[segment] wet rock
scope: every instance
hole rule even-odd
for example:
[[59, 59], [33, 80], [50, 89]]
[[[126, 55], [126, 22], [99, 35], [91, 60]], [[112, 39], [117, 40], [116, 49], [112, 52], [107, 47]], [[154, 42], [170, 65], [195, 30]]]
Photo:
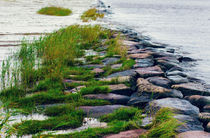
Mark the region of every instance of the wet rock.
[[204, 106], [202, 111], [205, 112], [209, 112], [210, 114], [210, 105], [206, 105]]
[[104, 66], [105, 65], [97, 64], [91, 64], [87, 65], [84, 65], [80, 67], [87, 68], [103, 68]]
[[203, 112], [199, 114], [199, 119], [203, 122], [207, 124], [209, 121], [210, 123], [210, 113]]
[[173, 90], [169, 89], [154, 85], [146, 80], [142, 78], [139, 78], [137, 81], [138, 92], [142, 95], [149, 95], [150, 98], [155, 98], [153, 99], [160, 98], [170, 97], [177, 98], [182, 98], [183, 96], [181, 92], [176, 90]]
[[167, 46], [165, 44], [157, 43], [156, 43], [149, 41], [144, 41], [143, 40], [142, 45], [146, 47], [159, 48], [164, 48]]
[[175, 49], [167, 49], [166, 51], [170, 53], [174, 53], [175, 51]]
[[104, 138], [140, 138], [138, 137], [146, 132], [148, 131], [144, 129], [138, 129], [134, 130], [124, 131], [117, 134], [113, 134], [102, 137]]
[[203, 131], [205, 129], [202, 127], [202, 123], [195, 117], [193, 117], [189, 115], [184, 115], [178, 114], [173, 117], [177, 119], [181, 122], [179, 123], [185, 123], [183, 124], [176, 129], [177, 132], [179, 133], [189, 131], [194, 131], [199, 130]]
[[70, 90], [65, 90], [64, 93], [65, 95], [73, 93], [77, 93], [78, 92], [83, 88], [86, 86], [79, 86], [75, 88]]
[[148, 102], [152, 101], [152, 98], [148, 95], [141, 95], [137, 92], [133, 94], [132, 94], [130, 98], [130, 100], [129, 100], [127, 105], [132, 106], [134, 106], [144, 108]]
[[138, 53], [136, 54], [132, 54], [128, 55], [129, 58], [134, 59], [139, 59], [152, 58], [151, 53]]
[[187, 96], [184, 98], [188, 100], [189, 102], [190, 100], [190, 103], [200, 108], [201, 109], [206, 105], [210, 105], [210, 96], [203, 96], [197, 95], [193, 95], [191, 96]]
[[188, 76], [181, 71], [176, 70], [174, 71], [167, 72], [167, 76], [177, 76], [178, 75], [183, 77], [187, 77]]
[[176, 67], [180, 68], [180, 66], [178, 64], [171, 61], [160, 60], [160, 59], [156, 61], [158, 65], [160, 65], [162, 69], [166, 71], [172, 69], [170, 68]]
[[111, 93], [122, 95], [130, 96], [132, 93], [131, 89], [129, 88], [131, 87], [129, 87], [124, 84], [117, 84], [115, 85], [111, 85], [107, 86], [111, 89]]
[[181, 57], [177, 59], [180, 61], [178, 62], [191, 62], [196, 61], [196, 60], [189, 57]]
[[173, 85], [172, 88], [180, 90], [183, 94], [185, 96], [197, 95], [201, 95], [210, 96], [210, 94], [205, 88], [202, 84], [198, 83], [182, 83], [184, 84]]
[[209, 133], [202, 131], [186, 131], [188, 132], [184, 132], [177, 135], [177, 138], [209, 138], [210, 137], [210, 133]]
[[126, 76], [130, 76], [131, 77], [136, 75], [136, 73], [134, 69], [129, 69], [131, 70], [128, 70], [120, 72], [114, 73], [106, 77], [109, 78], [117, 77]]
[[189, 101], [181, 99], [175, 98], [166, 98], [162, 99], [154, 100], [150, 102], [149, 103], [146, 108], [147, 111], [151, 111], [149, 110], [155, 111], [159, 110], [161, 108], [167, 107], [172, 109], [176, 112], [174, 113], [189, 115], [193, 117], [194, 116], [196, 116], [197, 117], [199, 113], [199, 108], [196, 107], [192, 105]]
[[154, 63], [153, 59], [147, 58], [145, 59], [138, 59], [134, 60], [136, 61], [136, 65], [135, 63], [134, 68], [148, 67], [150, 67], [154, 65]]
[[148, 80], [148, 81], [153, 84], [159, 86], [166, 88], [170, 88], [171, 85], [171, 81], [169, 79], [161, 77], [150, 77], [146, 79]]
[[189, 82], [187, 78], [177, 75], [173, 76], [169, 76], [167, 77], [170, 81], [171, 79], [172, 84], [176, 84], [185, 83]]
[[120, 58], [110, 57], [112, 58], [107, 58], [103, 60], [102, 61], [104, 65], [109, 65], [114, 63], [120, 60]]
[[145, 78], [149, 77], [158, 76], [163, 76], [164, 74], [164, 73], [159, 66], [155, 66], [151, 67], [143, 68], [138, 68], [134, 70], [136, 71], [138, 76], [141, 77]]
[[123, 64], [115, 64], [110, 67], [113, 69], [117, 69], [123, 66], [121, 65]]
[[130, 107], [119, 105], [107, 105], [103, 106], [80, 106], [79, 109], [82, 109], [88, 116], [89, 117], [95, 117], [97, 118], [103, 115], [105, 115], [111, 113], [115, 110], [121, 108], [128, 108]]
[[103, 71], [105, 70], [98, 68], [96, 68], [91, 71], [97, 76], [105, 72]]
[[119, 104], [126, 105], [130, 98], [130, 97], [122, 95], [115, 94], [111, 93], [107, 94], [90, 94], [83, 96], [84, 98], [91, 99], [98, 99], [107, 100], [111, 102], [113, 104]]

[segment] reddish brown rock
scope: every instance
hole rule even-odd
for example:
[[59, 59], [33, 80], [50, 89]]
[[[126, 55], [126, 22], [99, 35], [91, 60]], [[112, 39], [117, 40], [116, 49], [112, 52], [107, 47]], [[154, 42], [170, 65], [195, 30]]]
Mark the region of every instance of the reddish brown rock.
[[115, 94], [110, 93], [108, 94], [89, 94], [84, 96], [84, 98], [91, 99], [98, 99], [107, 100], [111, 102], [113, 104], [122, 104], [124, 105], [128, 103], [126, 102], [128, 102], [130, 98], [127, 96]]
[[141, 59], [148, 58], [152, 58], [151, 54], [149, 52], [147, 53], [140, 53], [134, 54], [130, 54], [129, 57], [133, 59]]
[[197, 95], [194, 95], [190, 96], [186, 96], [185, 99], [186, 99], [192, 103], [194, 105], [200, 108], [201, 110], [205, 105], [209, 105], [210, 103], [210, 96], [203, 96]]
[[206, 123], [210, 122], [210, 113], [204, 112], [200, 113], [199, 114], [199, 118], [202, 122]]
[[184, 84], [173, 85], [172, 88], [177, 89], [181, 91], [182, 91], [183, 95], [187, 96], [196, 95], [201, 95], [210, 96], [210, 92], [208, 92], [202, 84], [198, 83], [182, 83]]
[[186, 131], [188, 132], [184, 132], [177, 135], [177, 138], [209, 138], [210, 137], [210, 133], [209, 133], [202, 131]]
[[117, 134], [109, 135], [102, 137], [105, 138], [140, 138], [138, 137], [146, 132], [146, 130], [144, 129], [135, 129], [137, 130], [132, 130], [121, 132]]
[[147, 78], [148, 77], [159, 76], [163, 76], [164, 74], [164, 73], [159, 66], [152, 66], [154, 67], [140, 68], [135, 69], [135, 70], [139, 76], [140, 77]]
[[209, 122], [206, 127], [206, 131], [209, 132], [210, 132], [210, 122]]
[[111, 93], [123, 95], [130, 96], [132, 93], [130, 87], [129, 87], [124, 84], [117, 84], [115, 85], [111, 85], [107, 86], [111, 89]]

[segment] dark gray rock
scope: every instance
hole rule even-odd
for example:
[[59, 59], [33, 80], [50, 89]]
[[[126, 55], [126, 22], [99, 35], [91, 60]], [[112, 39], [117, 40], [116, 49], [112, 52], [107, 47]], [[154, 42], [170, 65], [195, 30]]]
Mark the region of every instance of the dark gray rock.
[[177, 119], [182, 123], [185, 123], [177, 128], [179, 129], [176, 129], [176, 130], [178, 133], [190, 131], [199, 131], [197, 130], [203, 131], [204, 129], [201, 122], [195, 117], [193, 117], [189, 115], [184, 115], [178, 114], [173, 117]]
[[154, 63], [153, 59], [147, 58], [145, 59], [138, 59], [134, 60], [136, 61], [136, 65], [135, 63], [134, 68], [146, 67], [150, 67], [154, 65]]
[[87, 68], [103, 68], [104, 66], [105, 65], [95, 64], [91, 64], [87, 65], [84, 65], [80, 67]]
[[181, 57], [177, 59], [180, 61], [178, 62], [191, 62], [196, 61], [196, 60], [189, 57]]
[[209, 112], [210, 114], [210, 103], [209, 105], [205, 105], [202, 110], [204, 112]]
[[168, 79], [171, 80], [172, 84], [176, 84], [185, 83], [189, 82], [188, 79], [178, 75], [174, 76], [167, 76]]
[[133, 94], [132, 94], [129, 101], [128, 100], [128, 105], [131, 106], [135, 106], [143, 108], [145, 107], [147, 103], [151, 101], [153, 99], [148, 95], [139, 95], [139, 93], [137, 92]]
[[115, 85], [111, 85], [107, 86], [111, 89], [111, 93], [122, 95], [130, 96], [132, 93], [131, 89], [129, 88], [131, 87], [129, 87], [124, 84], [117, 84]]
[[119, 104], [126, 105], [127, 103], [130, 99], [130, 97], [122, 95], [115, 94], [109, 93], [107, 94], [90, 94], [83, 96], [84, 98], [91, 99], [98, 99], [107, 100], [109, 101], [113, 104]]
[[170, 49], [172, 48], [165, 50], [170, 53], [174, 53], [175, 51], [175, 49]]
[[112, 58], [107, 58], [103, 60], [102, 61], [104, 65], [108, 65], [113, 64], [120, 60], [120, 58], [110, 57]]
[[128, 70], [120, 72], [114, 73], [106, 77], [109, 78], [117, 77], [126, 76], [135, 76], [136, 74], [135, 70], [133, 69], [129, 69], [131, 70]]
[[158, 65], [160, 65], [163, 70], [166, 71], [171, 69], [172, 68], [177, 67], [175, 68], [180, 68], [180, 67], [177, 63], [170, 61], [162, 60], [160, 59], [156, 61]]
[[105, 115], [111, 113], [115, 110], [121, 108], [128, 108], [130, 107], [119, 105], [107, 105], [103, 106], [80, 106], [79, 109], [83, 110], [87, 115], [89, 117], [95, 117], [97, 118], [103, 115]]
[[176, 71], [171, 71], [167, 72], [167, 76], [174, 76], [178, 75], [183, 77], [187, 77], [188, 76], [181, 71], [175, 70]]
[[154, 67], [140, 68], [136, 68], [135, 70], [137, 73], [138, 77], [146, 78], [149, 77], [159, 76], [163, 76], [164, 74], [164, 73], [159, 66], [152, 66]]
[[176, 112], [174, 113], [189, 115], [193, 117], [198, 117], [199, 112], [199, 108], [196, 107], [192, 105], [189, 101], [181, 99], [175, 98], [166, 98], [162, 99], [154, 100], [150, 102], [149, 103], [146, 108], [146, 111], [153, 111], [153, 112], [165, 107], [173, 109]]
[[167, 46], [164, 44], [151, 42], [152, 41], [145, 41], [147, 40], [143, 41], [142, 42], [141, 44], [145, 47], [159, 48], [164, 48]]
[[148, 80], [148, 81], [153, 84], [159, 86], [167, 88], [170, 88], [171, 84], [171, 81], [169, 79], [161, 77], [150, 77], [146, 79]]

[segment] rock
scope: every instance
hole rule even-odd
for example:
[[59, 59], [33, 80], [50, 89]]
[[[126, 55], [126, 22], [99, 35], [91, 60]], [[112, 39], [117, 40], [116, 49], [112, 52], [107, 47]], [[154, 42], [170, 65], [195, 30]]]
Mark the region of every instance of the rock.
[[70, 90], [65, 90], [64, 93], [65, 95], [73, 93], [77, 93], [78, 92], [83, 88], [86, 86], [79, 86], [75, 88]]
[[139, 59], [152, 58], [151, 53], [147, 52], [149, 53], [142, 53], [132, 54], [128, 55], [129, 58], [134, 59]]
[[166, 88], [170, 88], [171, 85], [171, 81], [169, 79], [161, 77], [150, 77], [146, 79], [148, 80], [148, 81], [153, 84], [159, 86]]
[[123, 66], [121, 65], [123, 64], [115, 64], [110, 67], [113, 69], [117, 69]]
[[123, 45], [135, 47], [135, 45], [136, 45], [140, 44], [137, 42], [125, 40], [122, 40], [122, 43]]
[[82, 109], [88, 116], [89, 117], [95, 117], [97, 118], [103, 115], [105, 115], [111, 113], [115, 110], [121, 108], [128, 108], [130, 107], [119, 105], [107, 105], [103, 106], [80, 106], [79, 109]]
[[205, 105], [203, 108], [203, 112], [210, 112], [210, 105]]
[[183, 123], [182, 125], [178, 127], [179, 128], [175, 130], [179, 133], [189, 131], [201, 130], [201, 131], [205, 129], [202, 127], [202, 123], [195, 117], [193, 117], [189, 115], [184, 115], [178, 114], [173, 117], [177, 119], [181, 122], [179, 123]]
[[144, 108], [148, 102], [152, 101], [152, 98], [148, 95], [141, 95], [137, 92], [133, 94], [132, 94], [130, 98], [130, 100], [129, 100], [127, 105], [132, 106], [134, 106]]
[[130, 96], [132, 93], [131, 89], [129, 88], [131, 87], [129, 87], [124, 84], [117, 84], [115, 85], [111, 85], [107, 86], [111, 89], [111, 93], [123, 95]]
[[180, 61], [178, 62], [191, 62], [196, 61], [196, 60], [189, 57], [181, 57], [177, 59]]
[[150, 67], [154, 65], [154, 61], [152, 59], [148, 58], [144, 59], [138, 59], [134, 60], [136, 61], [136, 65], [135, 63], [134, 68], [146, 67]]
[[172, 48], [165, 50], [170, 53], [174, 53], [175, 51], [175, 49], [170, 49]]
[[198, 83], [182, 83], [184, 84], [173, 85], [172, 88], [180, 90], [183, 94], [185, 96], [197, 95], [201, 95], [210, 96], [210, 94], [205, 88], [202, 84]]
[[140, 95], [149, 95], [151, 99], [152, 98], [155, 98], [153, 99], [160, 98], [170, 97], [177, 98], [182, 98], [183, 96], [181, 92], [179, 91], [169, 89], [154, 85], [146, 80], [142, 78], [139, 78], [137, 81], [138, 93], [139, 91]]
[[177, 84], [190, 82], [188, 80], [188, 79], [178, 75], [174, 76], [168, 76], [168, 79], [172, 81], [173, 84]]
[[127, 104], [128, 100], [129, 102], [130, 97], [122, 95], [119, 95], [110, 93], [108, 94], [90, 94], [83, 96], [84, 98], [91, 99], [98, 99], [107, 100], [111, 102], [113, 104], [123, 104], [123, 105]]
[[132, 54], [145, 53], [150, 53], [152, 52], [146, 49], [132, 49], [132, 50], [127, 52], [128, 55]]
[[178, 64], [171, 61], [159, 60], [161, 59], [157, 60], [157, 64], [161, 66], [162, 69], [166, 71], [172, 69], [170, 68], [176, 67], [180, 68], [180, 66]]
[[80, 66], [83, 68], [103, 68], [104, 66], [105, 65], [97, 64], [88, 64], [90, 65], [86, 65]]
[[96, 68], [92, 70], [93, 74], [94, 72], [96, 76], [100, 75], [100, 74], [104, 73], [104, 70], [99, 68]]
[[91, 49], [89, 50], [85, 50], [85, 56], [96, 56], [98, 53], [95, 51]]
[[132, 79], [132, 77], [130, 76], [120, 76], [122, 77], [118, 76], [120, 77], [116, 77], [104, 78], [100, 79], [101, 81], [105, 81], [109, 82], [116, 81], [120, 83], [127, 82], [131, 81]]
[[146, 41], [142, 41], [142, 45], [146, 47], [159, 48], [164, 48], [167, 46], [164, 44], [158, 43], [150, 42], [152, 41], [148, 41], [144, 40]]
[[175, 98], [166, 98], [162, 99], [154, 100], [150, 102], [149, 103], [146, 108], [147, 111], [151, 111], [149, 110], [155, 111], [159, 110], [161, 108], [167, 107], [172, 109], [176, 112], [174, 113], [189, 115], [193, 117], [194, 116], [196, 116], [197, 117], [199, 113], [199, 109], [191, 104], [189, 101], [181, 99]]
[[180, 71], [176, 70], [174, 71], [167, 72], [167, 76], [174, 76], [178, 75], [183, 77], [187, 77], [187, 75]]
[[206, 126], [205, 130], [208, 132], [210, 132], [210, 121]]
[[159, 66], [155, 66], [151, 67], [143, 68], [138, 68], [134, 70], [136, 71], [138, 76], [144, 78], [156, 76], [163, 76], [164, 74], [164, 73]]
[[152, 124], [153, 118], [152, 117], [147, 115], [146, 117], [142, 119], [142, 122], [141, 127], [145, 127]]
[[130, 130], [121, 132], [117, 134], [113, 134], [102, 137], [104, 138], [139, 138], [139, 136], [145, 133], [146, 131], [147, 133], [147, 130], [141, 129], [138, 129], [134, 130]]
[[203, 112], [199, 114], [199, 119], [203, 122], [207, 124], [209, 121], [210, 123], [210, 113], [207, 113]]
[[102, 61], [104, 65], [108, 65], [113, 64], [120, 60], [120, 58], [110, 57], [112, 58], [106, 58], [103, 60]]
[[80, 81], [68, 79], [66, 79], [62, 82], [67, 83], [84, 83], [86, 81]]
[[210, 96], [203, 96], [197, 95], [193, 95], [191, 96], [187, 96], [184, 98], [191, 102], [191, 104], [192, 104], [200, 108], [201, 109], [206, 105], [208, 105], [209, 104], [210, 106]]
[[209, 138], [210, 137], [210, 133], [209, 133], [202, 131], [187, 131], [189, 132], [184, 132], [177, 135], [177, 138]]
[[117, 77], [126, 76], [130, 76], [131, 77], [136, 75], [136, 74], [135, 70], [132, 69], [124, 71], [121, 72], [117, 72], [112, 74], [106, 77], [109, 78]]

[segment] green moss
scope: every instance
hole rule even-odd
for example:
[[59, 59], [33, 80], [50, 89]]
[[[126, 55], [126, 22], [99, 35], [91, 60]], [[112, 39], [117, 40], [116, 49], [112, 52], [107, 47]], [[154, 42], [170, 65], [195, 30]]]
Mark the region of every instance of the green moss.
[[90, 94], [94, 94], [109, 93], [111, 91], [108, 86], [89, 86], [91, 87], [82, 88], [80, 92], [82, 95]]
[[127, 121], [135, 119], [135, 117], [139, 115], [141, 112], [140, 110], [136, 108], [131, 107], [129, 108], [121, 108], [116, 110], [112, 113], [105, 115], [101, 117], [100, 118], [101, 121], [108, 122], [117, 121], [115, 120], [122, 121]]
[[58, 7], [46, 7], [41, 9], [37, 12], [40, 14], [48, 15], [61, 16], [66, 16], [71, 14], [73, 12], [69, 9]]
[[90, 9], [84, 12], [82, 16], [81, 17], [81, 18], [83, 22], [87, 22], [91, 20], [97, 20], [97, 18], [103, 18], [104, 16], [105, 15], [97, 12], [99, 11], [95, 8], [91, 8], [93, 9]]

